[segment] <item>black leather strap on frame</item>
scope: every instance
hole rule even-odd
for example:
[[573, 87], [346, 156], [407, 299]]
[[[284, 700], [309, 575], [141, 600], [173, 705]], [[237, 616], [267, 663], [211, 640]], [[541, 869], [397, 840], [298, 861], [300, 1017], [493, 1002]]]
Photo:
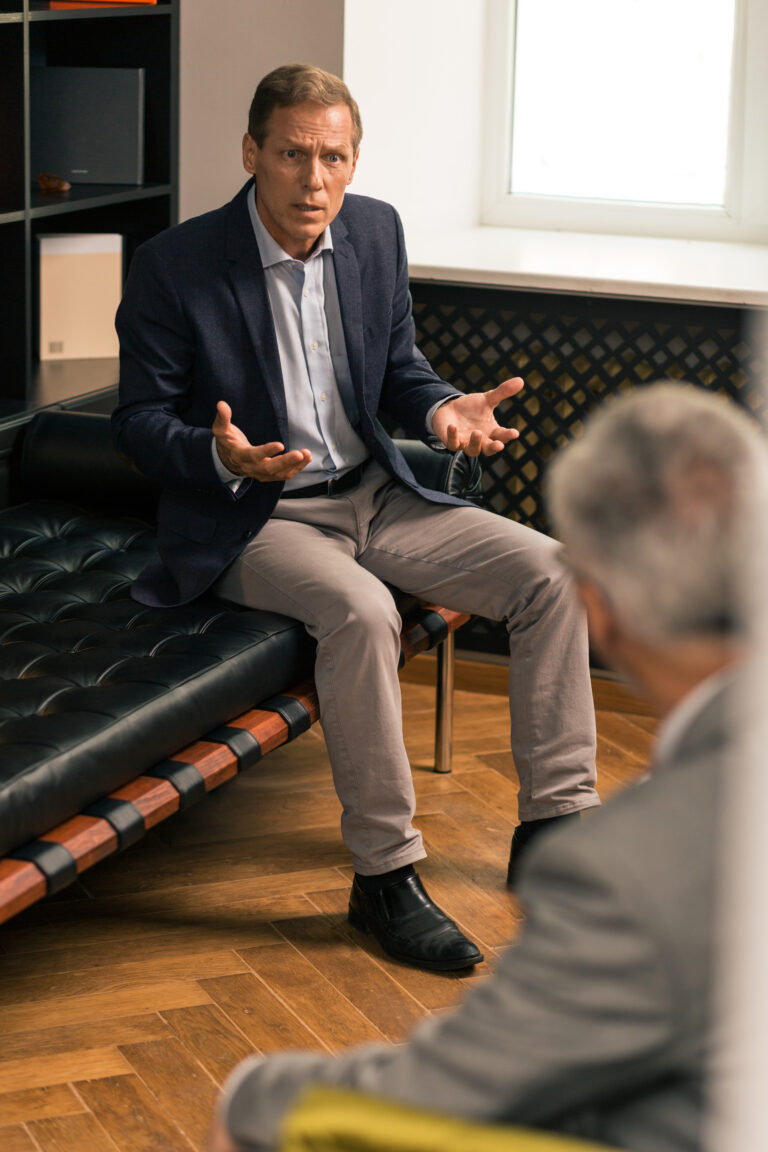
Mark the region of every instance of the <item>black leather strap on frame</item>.
[[203, 797], [206, 793], [204, 778], [194, 765], [179, 761], [166, 760], [145, 771], [143, 775], [166, 780], [178, 791], [180, 799], [180, 809], [185, 809]]
[[51, 841], [34, 840], [8, 853], [8, 858], [32, 862], [37, 866], [45, 877], [47, 894], [51, 895], [61, 890], [77, 879], [77, 868], [75, 859], [63, 845]]
[[273, 711], [279, 714], [289, 727], [289, 739], [292, 740], [311, 728], [311, 716], [305, 705], [295, 697], [280, 695], [275, 695], [257, 705], [260, 710]]
[[113, 828], [117, 836], [119, 850], [123, 850], [142, 838], [146, 831], [146, 826], [142, 814], [134, 804], [128, 801], [106, 797], [83, 809], [83, 814], [94, 817], [105, 819]]
[[256, 763], [260, 760], [262, 755], [260, 743], [257, 738], [245, 729], [223, 725], [210, 731], [202, 738], [207, 741], [226, 744], [235, 755], [238, 763], [238, 771], [242, 771]]

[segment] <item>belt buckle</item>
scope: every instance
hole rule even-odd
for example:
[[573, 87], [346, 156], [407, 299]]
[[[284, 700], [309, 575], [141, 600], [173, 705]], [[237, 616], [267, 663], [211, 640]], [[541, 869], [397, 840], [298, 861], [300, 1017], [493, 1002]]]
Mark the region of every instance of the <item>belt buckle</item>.
[[331, 496], [333, 495], [339, 482], [339, 479], [335, 477], [331, 477], [327, 482], [326, 496]]

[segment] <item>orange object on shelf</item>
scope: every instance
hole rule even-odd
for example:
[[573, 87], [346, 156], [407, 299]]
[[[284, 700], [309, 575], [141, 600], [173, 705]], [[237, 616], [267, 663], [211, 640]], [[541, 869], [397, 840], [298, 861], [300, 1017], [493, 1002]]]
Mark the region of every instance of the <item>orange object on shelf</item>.
[[89, 9], [102, 9], [112, 7], [117, 7], [123, 4], [149, 4], [156, 5], [159, 0], [51, 0], [48, 6], [50, 10]]

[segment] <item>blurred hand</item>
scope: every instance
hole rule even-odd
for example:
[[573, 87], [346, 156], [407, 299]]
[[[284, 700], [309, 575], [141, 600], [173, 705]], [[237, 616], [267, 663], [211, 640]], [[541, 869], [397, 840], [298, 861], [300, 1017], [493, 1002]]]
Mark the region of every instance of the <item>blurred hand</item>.
[[210, 1135], [209, 1152], [240, 1152], [236, 1145], [232, 1142], [231, 1138], [219, 1118], [215, 1116]]
[[445, 447], [452, 451], [462, 449], [468, 456], [492, 455], [500, 451], [511, 441], [519, 437], [518, 430], [500, 427], [495, 418], [495, 409], [500, 402], [518, 393], [524, 386], [522, 378], [511, 378], [488, 392], [464, 394], [438, 408], [433, 418], [433, 430]]
[[285, 481], [298, 474], [311, 460], [311, 453], [307, 450], [297, 450], [285, 452], [283, 443], [273, 442], [256, 446], [251, 445], [244, 433], [232, 423], [232, 410], [226, 402], [218, 401], [217, 412], [212, 428], [219, 456], [223, 464], [234, 474], [245, 476], [264, 482]]

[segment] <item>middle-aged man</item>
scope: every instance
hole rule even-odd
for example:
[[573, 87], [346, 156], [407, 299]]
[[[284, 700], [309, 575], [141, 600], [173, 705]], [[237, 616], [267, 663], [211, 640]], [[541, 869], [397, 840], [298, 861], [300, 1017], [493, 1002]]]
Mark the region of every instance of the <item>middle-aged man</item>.
[[465, 395], [440, 380], [415, 346], [403, 233], [391, 206], [345, 192], [355, 170], [362, 130], [357, 106], [341, 80], [316, 68], [293, 64], [270, 73], [257, 87], [243, 144], [243, 165], [252, 178], [230, 204], [163, 233], [140, 248], [134, 257], [117, 321], [121, 350], [120, 402], [112, 420], [116, 445], [141, 471], [163, 483], [157, 521], [160, 562], [142, 573], [133, 591], [138, 600], [153, 605], [181, 605], [209, 589], [229, 600], [298, 617], [317, 641], [316, 683], [335, 786], [343, 807], [342, 832], [355, 866], [349, 919], [400, 960], [434, 970], [460, 969], [483, 959], [477, 949], [427, 896], [412, 865], [426, 854], [413, 823], [414, 789], [403, 740], [397, 672], [401, 623], [388, 584], [439, 604], [505, 621], [509, 632], [512, 748], [521, 788], [513, 858], [542, 827], [599, 804], [594, 785], [594, 725], [584, 614], [556, 562], [554, 542], [535, 531], [418, 485], [378, 418], [385, 412], [417, 437], [475, 456], [499, 451], [518, 434], [497, 424], [493, 407], [523, 387], [515, 378], [486, 393]]
[[718, 810], [737, 741], [732, 719], [749, 645], [742, 587], [757, 524], [764, 530], [767, 508], [758, 508], [753, 493], [765, 491], [766, 447], [752, 420], [712, 395], [675, 385], [659, 385], [611, 404], [588, 424], [584, 437], [561, 454], [550, 473], [550, 506], [589, 617], [593, 637], [605, 657], [648, 694], [662, 718], [650, 777], [584, 821], [553, 830], [522, 862], [519, 892], [527, 913], [522, 937], [503, 956], [495, 973], [471, 992], [455, 1011], [421, 1023], [404, 1046], [369, 1045], [332, 1058], [312, 1053], [289, 1053], [246, 1061], [231, 1074], [212, 1144], [217, 1152], [262, 1152], [275, 1146], [282, 1116], [309, 1083], [339, 1084], [460, 1117], [554, 1129], [638, 1152], [691, 1152], [701, 1149], [706, 1073], [715, 1045], [711, 1013], [716, 878], [714, 860]]

